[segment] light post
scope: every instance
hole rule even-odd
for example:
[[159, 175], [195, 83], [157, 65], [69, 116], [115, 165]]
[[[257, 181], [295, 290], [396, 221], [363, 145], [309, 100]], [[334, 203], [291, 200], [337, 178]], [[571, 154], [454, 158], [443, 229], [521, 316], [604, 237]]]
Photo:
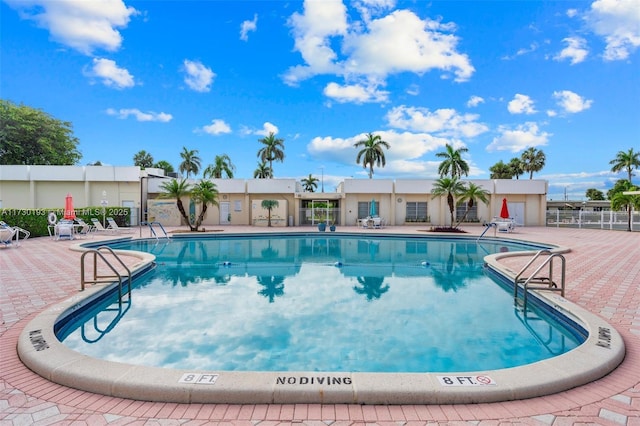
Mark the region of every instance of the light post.
[[107, 194], [106, 190], [103, 190], [101, 204], [103, 212], [103, 227], [106, 227], [106, 206], [108, 205]]
[[324, 166], [322, 166], [320, 167], [321, 171], [321, 192], [324, 193]]

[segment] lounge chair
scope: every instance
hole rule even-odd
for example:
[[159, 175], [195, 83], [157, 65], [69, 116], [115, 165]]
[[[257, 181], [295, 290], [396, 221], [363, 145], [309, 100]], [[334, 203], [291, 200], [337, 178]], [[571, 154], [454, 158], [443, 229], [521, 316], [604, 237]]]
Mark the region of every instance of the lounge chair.
[[0, 225], [0, 244], [6, 247], [9, 246], [15, 246], [14, 243], [17, 242], [16, 238], [17, 230], [5, 224], [6, 225]]
[[96, 232], [115, 232], [115, 231], [109, 228], [105, 228], [99, 220], [95, 218], [92, 218], [91, 220]]
[[109, 217], [106, 218], [106, 219], [108, 223], [109, 224], [107, 228], [119, 233], [122, 232], [126, 233], [131, 232], [133, 232], [133, 230], [129, 228], [127, 228], [119, 227], [118, 225], [113, 218]]
[[30, 235], [30, 231], [27, 230], [17, 226], [11, 226], [4, 222], [5, 221], [0, 221], [0, 228], [8, 228], [12, 229], [16, 232], [14, 238], [15, 242], [15, 246], [19, 246], [21, 238], [24, 242], [24, 240], [28, 239]]
[[77, 218], [76, 217], [76, 221], [78, 225], [76, 227], [76, 232], [78, 235], [85, 236], [85, 237], [89, 235], [93, 232], [95, 231], [95, 227], [92, 225], [87, 224], [83, 219]]

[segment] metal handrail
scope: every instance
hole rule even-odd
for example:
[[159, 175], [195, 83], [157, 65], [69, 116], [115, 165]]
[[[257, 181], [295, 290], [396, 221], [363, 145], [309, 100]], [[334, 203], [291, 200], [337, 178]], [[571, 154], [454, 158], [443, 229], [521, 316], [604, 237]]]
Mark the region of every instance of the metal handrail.
[[150, 230], [150, 234], [156, 238], [157, 241], [159, 238], [153, 227], [154, 224], [159, 226], [163, 233], [165, 238], [168, 239], [170, 238], [166, 231], [161, 223], [156, 221], [151, 221], [153, 222], [141, 222], [141, 225], [146, 225], [148, 226]]
[[[86, 284], [111, 283], [114, 279], [118, 279], [118, 300], [120, 305], [122, 304], [123, 288], [123, 277], [113, 265], [105, 257], [101, 252], [101, 250], [108, 250], [120, 264], [124, 267], [127, 272], [128, 280], [128, 297], [131, 298], [132, 277], [130, 269], [126, 265], [114, 251], [110, 247], [102, 246], [95, 249], [90, 249], [84, 252], [81, 257], [81, 286], [80, 291], [84, 291]], [[89, 254], [93, 254], [93, 280], [86, 280], [85, 257]], [[99, 256], [114, 274], [115, 275], [98, 275], [97, 260]]]
[[[531, 287], [539, 290], [560, 291], [563, 298], [565, 293], [566, 259], [561, 254], [553, 253], [550, 250], [544, 249], [537, 252], [530, 260], [520, 271], [516, 276], [514, 282], [514, 302], [517, 302], [518, 290], [518, 285], [522, 283], [524, 293], [523, 298], [524, 308], [526, 309], [528, 289], [533, 285], [539, 284], [535, 287]], [[553, 280], [553, 259], [560, 258], [562, 264], [560, 288]], [[524, 272], [543, 254], [550, 255], [526, 278], [521, 278]], [[548, 277], [538, 277], [538, 273], [548, 264], [549, 270]], [[545, 286], [540, 286], [542, 283]]]

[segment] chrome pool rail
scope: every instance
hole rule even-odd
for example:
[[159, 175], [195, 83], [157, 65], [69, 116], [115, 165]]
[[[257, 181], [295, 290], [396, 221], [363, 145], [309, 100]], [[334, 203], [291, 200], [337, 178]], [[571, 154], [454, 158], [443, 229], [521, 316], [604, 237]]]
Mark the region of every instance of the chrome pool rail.
[[[564, 298], [565, 292], [566, 260], [562, 254], [554, 253], [547, 249], [543, 249], [536, 252], [534, 256], [529, 261], [518, 273], [515, 277], [514, 282], [514, 302], [517, 302], [518, 296], [518, 287], [520, 283], [523, 288], [523, 303], [525, 310], [527, 303], [527, 295], [529, 289], [552, 291], [559, 291]], [[561, 263], [561, 268], [560, 287], [553, 279], [553, 260], [560, 257]], [[543, 255], [549, 256], [527, 277], [522, 276], [537, 259]], [[547, 276], [539, 276], [539, 274], [547, 264], [549, 268]]]

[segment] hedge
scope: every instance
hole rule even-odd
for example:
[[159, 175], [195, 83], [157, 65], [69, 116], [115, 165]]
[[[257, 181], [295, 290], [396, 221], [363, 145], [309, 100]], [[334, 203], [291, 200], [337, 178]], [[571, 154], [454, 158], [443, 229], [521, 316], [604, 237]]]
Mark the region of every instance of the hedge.
[[[4, 221], [10, 226], [17, 226], [29, 231], [32, 237], [41, 236], [49, 236], [48, 225], [49, 225], [48, 218], [51, 212], [56, 215], [58, 220], [63, 218], [64, 212], [64, 208], [34, 209], [22, 209], [6, 208], [0, 210], [0, 221]], [[127, 226], [131, 212], [130, 207], [105, 207], [104, 214], [107, 217], [112, 217], [119, 226]], [[82, 219], [89, 224], [91, 224], [91, 218], [97, 218], [101, 223], [103, 219], [103, 208], [98, 207], [75, 208], [76, 217]]]

